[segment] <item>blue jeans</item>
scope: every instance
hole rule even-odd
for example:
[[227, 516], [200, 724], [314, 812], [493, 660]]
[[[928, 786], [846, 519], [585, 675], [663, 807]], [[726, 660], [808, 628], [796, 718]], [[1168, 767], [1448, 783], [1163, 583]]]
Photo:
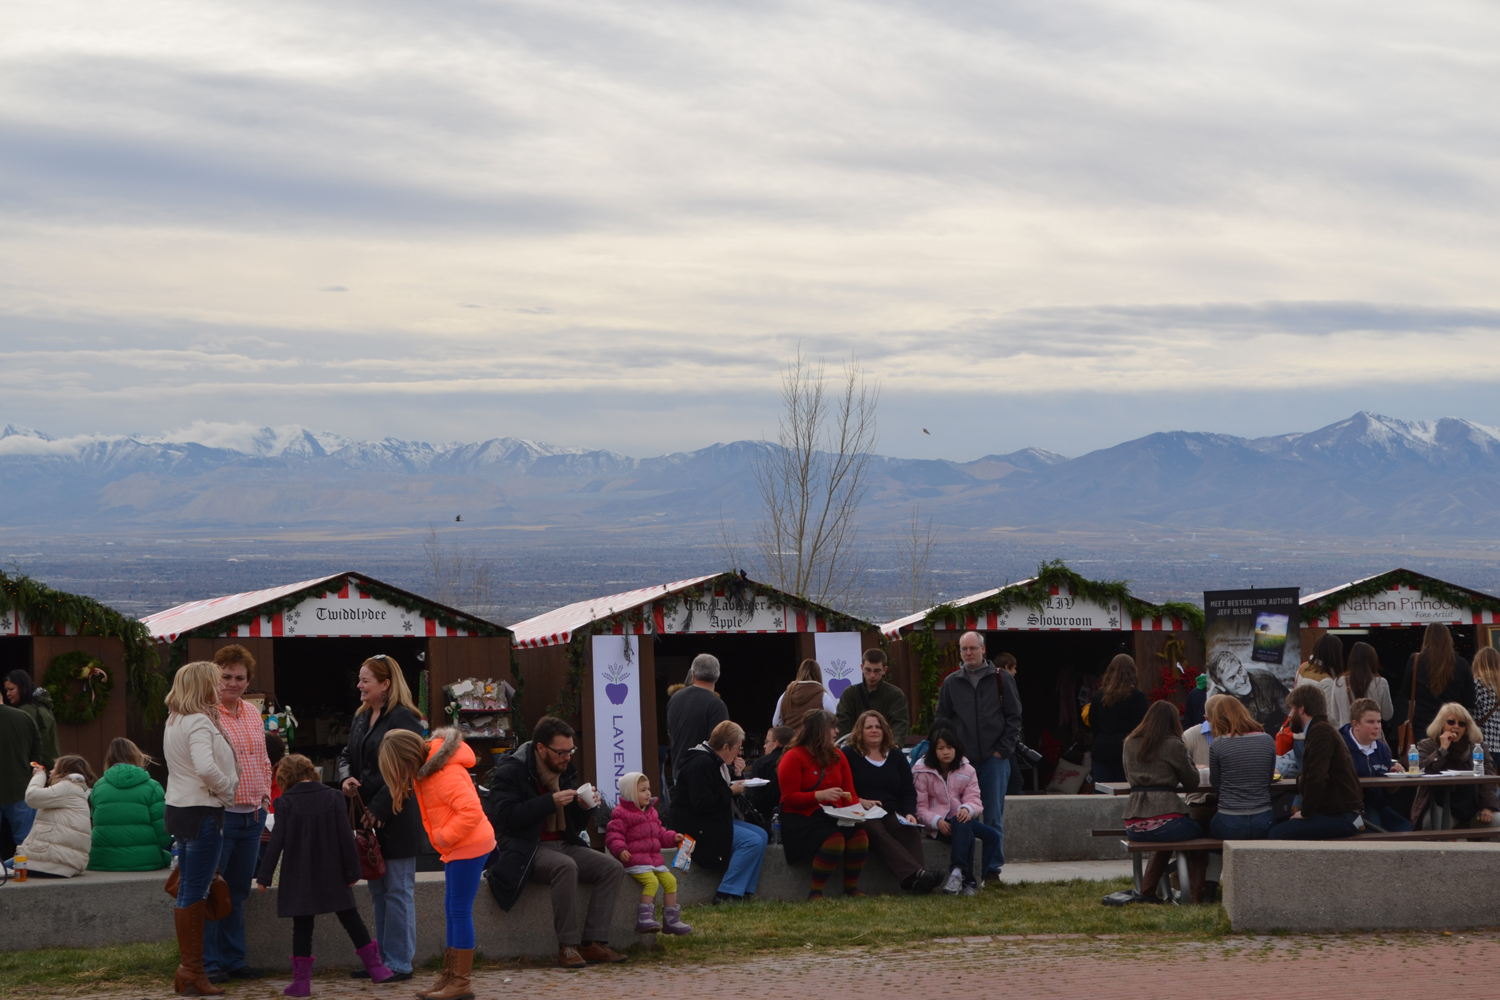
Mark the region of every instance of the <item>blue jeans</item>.
[[1382, 806], [1377, 810], [1366, 809], [1367, 822], [1373, 822], [1388, 832], [1411, 832], [1412, 826], [1409, 819], [1387, 806]]
[[973, 882], [972, 871], [975, 839], [982, 842], [982, 870], [986, 872], [998, 871], [1001, 866], [998, 860], [1000, 854], [1002, 838], [1000, 831], [976, 820], [961, 823], [949, 818], [951, 835], [938, 834], [938, 840], [952, 844], [949, 866], [959, 868], [968, 882]]
[[1336, 839], [1356, 835], [1359, 831], [1353, 823], [1358, 813], [1348, 812], [1343, 814], [1306, 816], [1299, 819], [1290, 818], [1272, 826], [1269, 833], [1269, 839], [1310, 840]]
[[16, 802], [0, 805], [0, 813], [9, 824], [15, 845], [19, 847], [29, 833], [34, 821], [36, 813], [23, 799]]
[[1140, 833], [1130, 832], [1127, 824], [1127, 840], [1140, 842], [1174, 842], [1201, 838], [1204, 832], [1199, 824], [1184, 814], [1175, 818], [1155, 830]]
[[1272, 824], [1272, 811], [1268, 809], [1259, 813], [1248, 815], [1227, 815], [1221, 812], [1216, 812], [1210, 824], [1209, 832], [1212, 837], [1224, 840], [1252, 840], [1265, 839]]
[[473, 949], [475, 945], [475, 932], [473, 920], [474, 903], [481, 876], [488, 858], [487, 854], [473, 858], [452, 861], [445, 863], [445, 895], [446, 941], [447, 947], [457, 949]]
[[231, 912], [221, 920], [205, 924], [204, 943], [204, 967], [206, 972], [230, 972], [247, 966], [243, 905], [250, 891], [266, 815], [262, 808], [252, 813], [226, 812], [218, 869], [228, 884], [231, 903]]
[[398, 973], [410, 973], [415, 952], [415, 891], [416, 857], [396, 859], [386, 858], [386, 874], [384, 878], [367, 882], [374, 908], [374, 938], [379, 942], [382, 961], [389, 968]]
[[718, 888], [719, 892], [729, 895], [742, 896], [756, 891], [769, 836], [764, 829], [757, 825], [735, 820], [733, 824], [733, 845], [732, 854]]
[[222, 835], [214, 816], [205, 816], [197, 837], [184, 841], [179, 837], [179, 891], [176, 908], [187, 908], [206, 898], [218, 865], [222, 844]]
[[993, 868], [986, 866], [986, 872], [999, 871], [1004, 864], [1003, 841], [1003, 814], [1011, 767], [1011, 760], [990, 755], [978, 768], [981, 797], [984, 809], [983, 823], [994, 830], [1000, 837], [1000, 846], [996, 848]]

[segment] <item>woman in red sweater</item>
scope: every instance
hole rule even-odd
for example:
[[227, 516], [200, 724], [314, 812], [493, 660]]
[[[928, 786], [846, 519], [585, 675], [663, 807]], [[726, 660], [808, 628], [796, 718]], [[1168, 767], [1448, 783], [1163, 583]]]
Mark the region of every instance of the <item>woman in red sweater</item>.
[[845, 897], [863, 897], [856, 886], [868, 852], [868, 837], [861, 824], [845, 828], [821, 809], [823, 805], [846, 806], [856, 801], [853, 777], [846, 759], [835, 747], [836, 718], [832, 713], [820, 710], [809, 712], [776, 769], [781, 793], [782, 839], [788, 864], [813, 863], [809, 900], [821, 900], [828, 877], [843, 863]]

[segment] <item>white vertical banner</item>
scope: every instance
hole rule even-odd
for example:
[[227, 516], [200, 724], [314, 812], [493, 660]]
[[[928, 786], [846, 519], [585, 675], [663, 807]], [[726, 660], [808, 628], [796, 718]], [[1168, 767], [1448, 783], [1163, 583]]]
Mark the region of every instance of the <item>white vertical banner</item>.
[[636, 636], [594, 635], [592, 641], [595, 731], [594, 744], [596, 782], [599, 798], [613, 808], [619, 801], [618, 781], [627, 773], [634, 771], [645, 772], [642, 763], [642, 727], [639, 688], [640, 677], [638, 640]]
[[845, 689], [854, 683], [862, 683], [861, 663], [863, 652], [862, 634], [856, 632], [840, 632], [836, 633], [815, 633], [815, 658], [822, 669], [825, 685], [836, 701]]

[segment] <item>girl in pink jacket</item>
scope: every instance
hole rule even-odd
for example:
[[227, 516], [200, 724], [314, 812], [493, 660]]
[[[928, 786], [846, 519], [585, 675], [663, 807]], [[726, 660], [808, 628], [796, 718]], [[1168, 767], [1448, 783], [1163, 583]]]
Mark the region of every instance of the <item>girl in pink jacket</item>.
[[1001, 864], [1001, 832], [981, 822], [983, 808], [976, 770], [963, 756], [963, 748], [954, 731], [943, 726], [930, 733], [928, 754], [912, 768], [917, 794], [917, 818], [933, 837], [951, 845], [950, 874], [941, 891], [949, 894], [976, 895], [978, 890], [973, 871], [975, 840], [982, 842], [982, 860], [985, 883], [997, 885]]
[[[656, 933], [664, 930], [669, 934], [684, 935], [691, 932], [691, 927], [682, 922], [675, 878], [664, 862], [661, 849], [676, 847], [684, 841], [683, 835], [664, 828], [655, 806], [657, 800], [652, 797], [649, 779], [641, 772], [629, 772], [619, 779], [619, 800], [606, 827], [605, 848], [624, 865], [626, 870], [642, 887], [635, 933]], [[665, 890], [662, 923], [653, 920], [658, 885]]]

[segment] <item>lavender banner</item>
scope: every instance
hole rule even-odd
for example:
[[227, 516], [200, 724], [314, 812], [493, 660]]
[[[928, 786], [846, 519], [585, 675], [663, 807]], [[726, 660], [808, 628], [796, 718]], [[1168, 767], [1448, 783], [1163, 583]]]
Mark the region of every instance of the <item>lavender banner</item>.
[[861, 663], [863, 647], [861, 634], [856, 632], [815, 633], [815, 656], [822, 669], [825, 686], [836, 700], [850, 684], [862, 683]]
[[[594, 747], [596, 785], [601, 799], [613, 808], [619, 799], [618, 782], [624, 774], [634, 771], [645, 772], [642, 763], [642, 730], [639, 685], [640, 676], [638, 639], [634, 636], [596, 636], [592, 636], [594, 709]], [[648, 773], [655, 789], [656, 777]]]

